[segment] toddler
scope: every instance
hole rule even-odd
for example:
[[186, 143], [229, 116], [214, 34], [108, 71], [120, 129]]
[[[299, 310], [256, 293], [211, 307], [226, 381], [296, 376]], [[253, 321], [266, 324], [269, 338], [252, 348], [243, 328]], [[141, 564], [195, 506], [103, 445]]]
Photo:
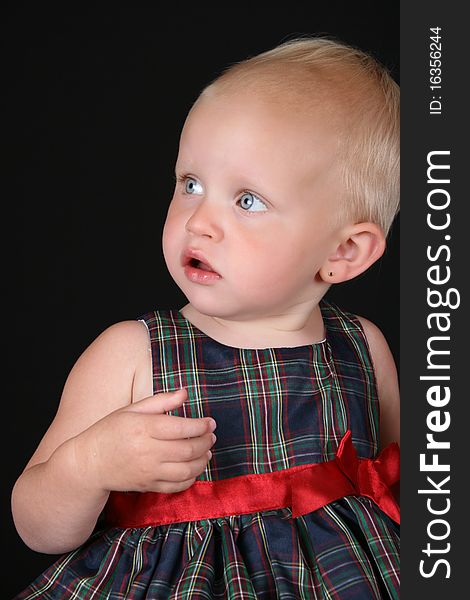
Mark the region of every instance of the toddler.
[[163, 250], [168, 269], [189, 302], [180, 310], [157, 310], [108, 328], [86, 349], [69, 374], [56, 416], [14, 488], [11, 500], [18, 534], [35, 551], [64, 555], [16, 598], [208, 599], [399, 598], [399, 508], [390, 489], [398, 478], [399, 408], [397, 375], [391, 353], [381, 331], [367, 319], [345, 312], [323, 298], [330, 286], [359, 276], [384, 253], [387, 234], [398, 209], [399, 138], [399, 89], [384, 68], [363, 52], [325, 38], [295, 39], [230, 67], [201, 92], [183, 126], [176, 166], [176, 182], [163, 233]]

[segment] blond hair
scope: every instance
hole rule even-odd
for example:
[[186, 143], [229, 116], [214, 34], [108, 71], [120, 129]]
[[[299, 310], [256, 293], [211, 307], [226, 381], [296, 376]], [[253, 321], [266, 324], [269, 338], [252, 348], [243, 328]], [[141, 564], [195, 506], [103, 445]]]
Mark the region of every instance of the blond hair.
[[203, 90], [202, 95], [213, 92], [237, 90], [240, 95], [254, 89], [266, 95], [271, 100], [280, 104], [288, 102], [291, 110], [322, 110], [338, 130], [338, 162], [341, 180], [345, 190], [341, 214], [334, 217], [338, 224], [348, 221], [377, 223], [387, 235], [399, 208], [399, 88], [385, 67], [373, 57], [358, 49], [325, 37], [292, 39], [268, 51], [229, 66], [223, 73]]

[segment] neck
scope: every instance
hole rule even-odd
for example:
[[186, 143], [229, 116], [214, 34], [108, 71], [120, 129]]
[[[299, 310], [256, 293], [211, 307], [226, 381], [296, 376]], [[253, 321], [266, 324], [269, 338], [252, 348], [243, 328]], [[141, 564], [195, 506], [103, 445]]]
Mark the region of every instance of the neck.
[[191, 304], [187, 304], [181, 311], [184, 317], [200, 330], [221, 343], [232, 347], [259, 349], [271, 347], [288, 347], [306, 345], [321, 342], [325, 337], [325, 329], [318, 302], [311, 302], [294, 307], [283, 313], [256, 318], [236, 319], [207, 315], [200, 312]]

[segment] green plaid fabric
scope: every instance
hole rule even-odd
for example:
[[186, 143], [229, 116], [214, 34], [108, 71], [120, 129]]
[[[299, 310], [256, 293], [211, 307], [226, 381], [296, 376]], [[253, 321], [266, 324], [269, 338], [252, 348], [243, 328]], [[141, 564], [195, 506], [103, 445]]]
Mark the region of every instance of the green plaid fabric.
[[[124, 529], [113, 527], [98, 532], [82, 547], [60, 559], [17, 598], [134, 599], [146, 598], [179, 600], [198, 599], [374, 599], [399, 597], [399, 528], [370, 499], [351, 495], [301, 517], [293, 518], [289, 507], [221, 518]], [[377, 454], [379, 416], [376, 383], [367, 341], [358, 318], [325, 301], [320, 304], [326, 330], [325, 341], [300, 347], [256, 350], [232, 348], [214, 341], [187, 321], [178, 311], [156, 311], [144, 315], [151, 339], [155, 393], [188, 388], [188, 402], [171, 413], [189, 417], [213, 416], [217, 422], [217, 440], [210, 463], [198, 479], [212, 481], [243, 475], [270, 472], [332, 459], [345, 430], [350, 429], [358, 456], [371, 459]]]

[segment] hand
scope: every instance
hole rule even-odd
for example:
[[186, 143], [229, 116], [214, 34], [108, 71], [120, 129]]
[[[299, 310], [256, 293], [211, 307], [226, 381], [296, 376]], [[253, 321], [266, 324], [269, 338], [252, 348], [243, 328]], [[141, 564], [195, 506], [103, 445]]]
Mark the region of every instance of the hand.
[[212, 455], [209, 449], [214, 445], [215, 437], [212, 432], [215, 428], [215, 421], [210, 418], [190, 418], [168, 415], [164, 413], [181, 405], [187, 397], [186, 389], [182, 389], [175, 392], [157, 394], [115, 411], [106, 416], [75, 438], [75, 450], [78, 466], [82, 470], [85, 480], [95, 489], [110, 491], [128, 491], [173, 493], [187, 489], [203, 471]]

